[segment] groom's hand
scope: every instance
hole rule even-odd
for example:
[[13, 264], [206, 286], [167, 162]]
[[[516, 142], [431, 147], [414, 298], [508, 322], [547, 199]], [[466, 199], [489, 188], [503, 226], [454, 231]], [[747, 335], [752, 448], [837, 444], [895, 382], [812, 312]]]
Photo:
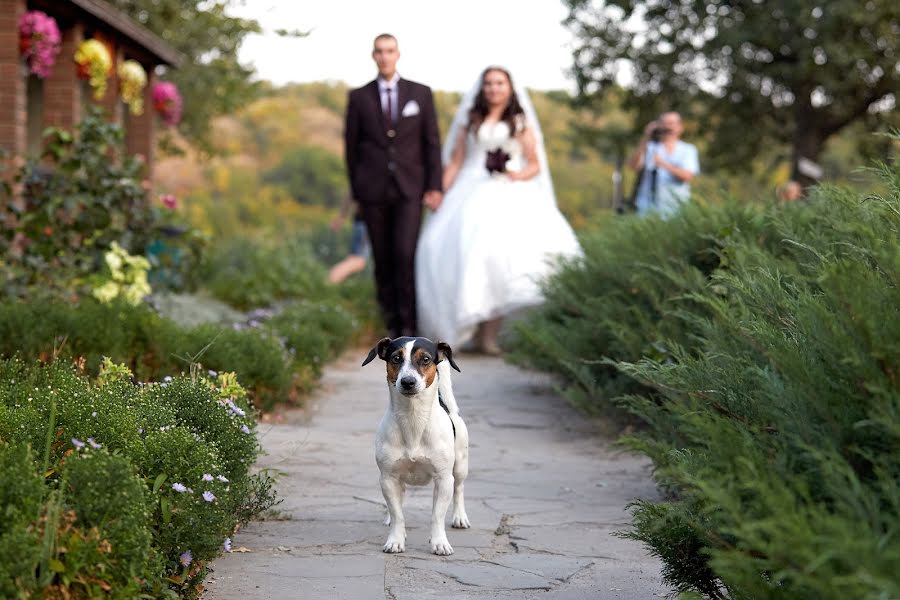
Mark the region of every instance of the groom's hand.
[[426, 191], [423, 197], [423, 203], [431, 210], [435, 211], [439, 208], [442, 201], [443, 195], [441, 191], [433, 190], [429, 190], [431, 191]]

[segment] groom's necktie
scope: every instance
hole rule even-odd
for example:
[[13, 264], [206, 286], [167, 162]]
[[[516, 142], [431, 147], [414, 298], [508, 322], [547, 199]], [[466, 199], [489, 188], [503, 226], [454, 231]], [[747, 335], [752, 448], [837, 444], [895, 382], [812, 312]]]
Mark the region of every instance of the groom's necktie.
[[393, 91], [392, 87], [385, 88], [386, 100], [384, 115], [384, 122], [386, 130], [391, 131], [394, 129], [393, 111], [393, 103], [392, 99]]

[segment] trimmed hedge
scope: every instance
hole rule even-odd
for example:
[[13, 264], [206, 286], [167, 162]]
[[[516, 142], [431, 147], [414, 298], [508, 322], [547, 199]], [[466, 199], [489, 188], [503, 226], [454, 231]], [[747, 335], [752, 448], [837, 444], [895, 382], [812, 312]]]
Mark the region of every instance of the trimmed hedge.
[[780, 207], [688, 207], [670, 221], [625, 219], [585, 240], [586, 260], [569, 266], [547, 284], [548, 303], [517, 329], [514, 339], [517, 359], [564, 376], [574, 401], [589, 410], [625, 413], [646, 425], [624, 442], [654, 459], [656, 480], [671, 497], [666, 503], [638, 502], [634, 508], [634, 529], [626, 534], [643, 542], [664, 561], [664, 577], [675, 590], [719, 598], [883, 598], [900, 597], [900, 416], [900, 168], [880, 165], [885, 193], [860, 197], [845, 189], [819, 188], [808, 204]]

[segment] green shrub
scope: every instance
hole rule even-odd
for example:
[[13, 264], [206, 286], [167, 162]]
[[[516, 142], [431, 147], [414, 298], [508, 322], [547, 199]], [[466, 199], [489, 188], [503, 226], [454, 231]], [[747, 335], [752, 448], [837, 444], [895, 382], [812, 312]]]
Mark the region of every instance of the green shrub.
[[[95, 385], [60, 360], [44, 365], [15, 359], [0, 361], [0, 483], [13, 482], [0, 488], [0, 508], [8, 518], [0, 526], [0, 541], [19, 544], [14, 558], [0, 562], [0, 589], [37, 589], [54, 596], [99, 597], [133, 598], [142, 593], [160, 595], [171, 583], [186, 593], [202, 579], [204, 563], [217, 555], [235, 526], [273, 505], [272, 481], [265, 475], [248, 473], [258, 453], [253, 414], [245, 393], [233, 373], [222, 373], [214, 379], [205, 373], [158, 383], [134, 385], [129, 370], [106, 360]], [[190, 566], [183, 566], [185, 552], [190, 552]], [[6, 559], [6, 545], [0, 548], [0, 558]]]
[[241, 238], [225, 240], [209, 252], [204, 269], [203, 282], [215, 297], [237, 308], [244, 309], [267, 307], [280, 300], [305, 298], [312, 299], [324, 299], [332, 294], [327, 286], [325, 268], [318, 259], [307, 241], [301, 238], [282, 240], [277, 243], [263, 243]]
[[158, 576], [159, 572], [151, 546], [152, 539], [147, 504], [148, 491], [142, 479], [137, 476], [131, 463], [126, 458], [87, 448], [66, 459], [62, 471], [64, 510], [73, 510], [74, 527], [58, 540], [55, 556], [58, 581], [74, 596], [95, 597], [132, 598], [138, 595], [148, 577]]
[[674, 344], [690, 346], [696, 333], [695, 315], [706, 310], [693, 296], [707, 289], [710, 274], [727, 264], [727, 248], [739, 239], [765, 240], [764, 217], [755, 207], [728, 206], [721, 208], [688, 205], [671, 220], [627, 218], [613, 221], [601, 230], [582, 237], [585, 259], [566, 263], [544, 286], [546, 302], [513, 328], [511, 360], [561, 375], [566, 384], [564, 391], [573, 403], [595, 413], [609, 408], [610, 398], [646, 390], [632, 378], [620, 373], [610, 361], [637, 360], [643, 357], [668, 358]]
[[[34, 459], [27, 445], [21, 443], [11, 444], [2, 441], [0, 435], [0, 598], [15, 598], [21, 593], [29, 593], [36, 588], [35, 568], [41, 558], [41, 541], [35, 526], [38, 519], [46, 491], [43, 480], [34, 464]], [[0, 407], [0, 420], [6, 413]]]
[[28, 304], [8, 301], [0, 304], [0, 355], [47, 359], [57, 358], [82, 361], [88, 373], [97, 374], [104, 356], [118, 363], [125, 363], [140, 381], [156, 381], [187, 370], [190, 362], [196, 357], [205, 367], [219, 371], [235, 371], [258, 404], [268, 406], [288, 397], [292, 386], [290, 358], [275, 338], [260, 331], [235, 331], [227, 327], [206, 325], [184, 330], [172, 321], [161, 317], [145, 306], [132, 306], [125, 303], [102, 304], [86, 298], [76, 306], [51, 300], [35, 301]]
[[[725, 224], [728, 235], [715, 237], [717, 263], [711, 270], [689, 267], [689, 254], [642, 269], [646, 289], [663, 290], [660, 303], [635, 302], [594, 277], [636, 268], [629, 244], [619, 256], [612, 246], [622, 241], [617, 235], [587, 247], [585, 264], [570, 267], [548, 286], [550, 302], [518, 334], [521, 355], [543, 346], [568, 352], [562, 359], [541, 356], [533, 362], [565, 376], [580, 372], [575, 385], [592, 407], [613, 406], [603, 391], [632, 392], [618, 399], [617, 405], [646, 424], [624, 442], [654, 459], [656, 477], [671, 499], [665, 503], [641, 502], [635, 505], [634, 529], [626, 535], [642, 541], [664, 561], [664, 578], [677, 590], [718, 598], [890, 598], [900, 595], [900, 484], [900, 243], [900, 168], [883, 166], [881, 173], [887, 195], [870, 194], [863, 198], [837, 188], [818, 188], [809, 204], [759, 210], [750, 221], [736, 218], [733, 209], [691, 209], [672, 221], [620, 225], [627, 230], [655, 229], [659, 246], [671, 248], [671, 238], [690, 237], [690, 220], [697, 239], [708, 239], [711, 224]], [[598, 336], [602, 343], [591, 349], [589, 335]], [[604, 379], [616, 368], [615, 380]]]

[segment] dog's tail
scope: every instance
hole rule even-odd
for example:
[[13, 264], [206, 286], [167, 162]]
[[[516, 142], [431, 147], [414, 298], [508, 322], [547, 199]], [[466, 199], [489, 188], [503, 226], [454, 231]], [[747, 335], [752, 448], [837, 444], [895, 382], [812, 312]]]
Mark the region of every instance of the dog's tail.
[[447, 408], [450, 415], [458, 415], [459, 411], [452, 388], [451, 373], [451, 367], [448, 360], [442, 360], [437, 366], [439, 377], [439, 387], [438, 389], [440, 398]]

